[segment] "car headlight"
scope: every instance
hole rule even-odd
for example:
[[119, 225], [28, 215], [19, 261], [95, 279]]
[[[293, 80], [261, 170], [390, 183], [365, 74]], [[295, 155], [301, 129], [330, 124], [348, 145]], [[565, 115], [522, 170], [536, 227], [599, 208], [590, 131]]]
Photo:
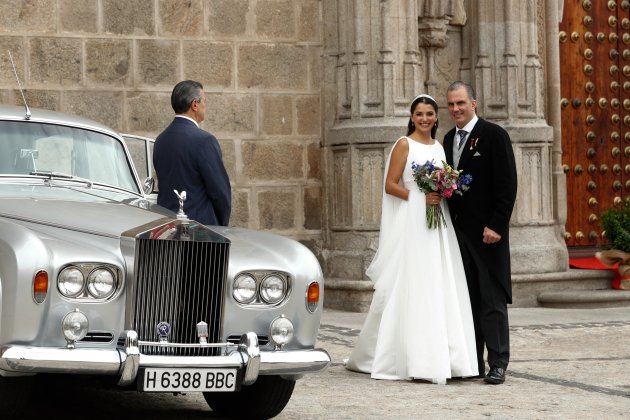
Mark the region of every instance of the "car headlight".
[[286, 284], [283, 278], [277, 275], [273, 274], [264, 278], [261, 284], [260, 289], [261, 297], [263, 301], [269, 304], [275, 304], [279, 302], [284, 298], [286, 291]]
[[287, 299], [291, 292], [291, 278], [286, 272], [267, 270], [253, 270], [251, 271], [245, 271], [237, 274], [232, 282], [232, 295], [236, 302], [243, 305], [262, 307], [276, 307], [282, 304]]
[[256, 286], [257, 288], [256, 279], [252, 275], [248, 274], [241, 274], [235, 278], [233, 285], [233, 297], [240, 303], [248, 303], [253, 301], [256, 295]]
[[89, 273], [87, 284], [87, 289], [89, 294], [95, 298], [100, 299], [104, 299], [112, 295], [116, 289], [116, 281], [113, 273], [108, 269], [102, 268], [98, 268]]
[[84, 288], [85, 280], [84, 276], [81, 270], [74, 266], [70, 266], [63, 269], [58, 276], [58, 289], [63, 296], [70, 297], [75, 297], [79, 295]]
[[116, 266], [111, 264], [96, 262], [74, 262], [64, 267], [57, 276], [57, 288], [62, 296], [74, 300], [95, 301], [93, 300], [104, 301], [111, 298], [120, 287], [121, 279], [121, 270]]
[[281, 347], [290, 341], [293, 337], [294, 332], [294, 328], [293, 323], [283, 315], [273, 320], [270, 326], [270, 336], [273, 342], [277, 345]]

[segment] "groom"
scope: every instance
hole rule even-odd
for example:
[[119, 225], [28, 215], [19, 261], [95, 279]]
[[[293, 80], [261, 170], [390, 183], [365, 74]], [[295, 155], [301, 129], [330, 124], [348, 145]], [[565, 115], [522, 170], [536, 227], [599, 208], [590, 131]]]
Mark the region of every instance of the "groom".
[[[447, 160], [450, 165], [472, 176], [471, 188], [462, 195], [454, 195], [448, 201], [463, 260], [471, 302], [476, 339], [479, 373], [487, 384], [502, 384], [505, 380], [505, 373], [509, 360], [509, 330], [507, 304], [512, 302], [509, 238], [509, 222], [516, 197], [517, 181], [515, 159], [510, 138], [507, 132], [499, 126], [476, 116], [476, 93], [470, 84], [458, 81], [451, 84], [447, 90], [447, 103], [449, 113], [456, 126], [445, 135], [443, 143]], [[488, 354], [489, 373], [485, 376], [484, 345]]]

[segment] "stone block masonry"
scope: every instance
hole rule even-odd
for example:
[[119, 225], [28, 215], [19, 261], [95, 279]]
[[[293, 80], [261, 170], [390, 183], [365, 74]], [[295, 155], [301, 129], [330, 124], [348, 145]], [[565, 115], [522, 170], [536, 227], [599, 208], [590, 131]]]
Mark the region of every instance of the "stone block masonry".
[[322, 246], [323, 202], [321, 151], [321, 103], [322, 5], [320, 0], [39, 0], [7, 0], [0, 3], [0, 97], [4, 103], [23, 104], [10, 65], [7, 51], [11, 50], [30, 106], [72, 113], [101, 122], [120, 132], [155, 137], [173, 118], [170, 100], [171, 88], [180, 80], [193, 79], [202, 82], [207, 96], [207, 112], [203, 127], [219, 139], [234, 191], [232, 225], [274, 231], [303, 241], [316, 251]]

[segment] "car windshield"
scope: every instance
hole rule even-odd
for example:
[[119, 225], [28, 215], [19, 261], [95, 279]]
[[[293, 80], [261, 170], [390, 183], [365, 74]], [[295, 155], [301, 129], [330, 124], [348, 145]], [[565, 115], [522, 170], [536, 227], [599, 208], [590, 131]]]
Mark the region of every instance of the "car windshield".
[[58, 175], [65, 179], [74, 177], [90, 181], [95, 184], [102, 184], [139, 193], [132, 170], [123, 146], [117, 139], [104, 134], [84, 129], [44, 123], [24, 121], [0, 121], [0, 174], [9, 175], [41, 175], [48, 174], [52, 178]]

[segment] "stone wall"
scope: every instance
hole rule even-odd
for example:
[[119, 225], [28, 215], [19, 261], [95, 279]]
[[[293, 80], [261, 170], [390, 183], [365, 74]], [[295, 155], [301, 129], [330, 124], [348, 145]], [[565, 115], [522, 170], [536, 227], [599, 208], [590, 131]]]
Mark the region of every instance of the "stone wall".
[[171, 121], [170, 92], [176, 82], [186, 79], [199, 80], [204, 86], [208, 100], [206, 119], [202, 126], [219, 138], [233, 188], [232, 225], [275, 231], [300, 239], [316, 250], [321, 246], [323, 190], [320, 157], [321, 128], [320, 91], [322, 43], [322, 5], [318, 0], [2, 0], [0, 8], [0, 101], [22, 105], [8, 55], [11, 51], [30, 106], [73, 113], [99, 121], [121, 132], [154, 137]]

